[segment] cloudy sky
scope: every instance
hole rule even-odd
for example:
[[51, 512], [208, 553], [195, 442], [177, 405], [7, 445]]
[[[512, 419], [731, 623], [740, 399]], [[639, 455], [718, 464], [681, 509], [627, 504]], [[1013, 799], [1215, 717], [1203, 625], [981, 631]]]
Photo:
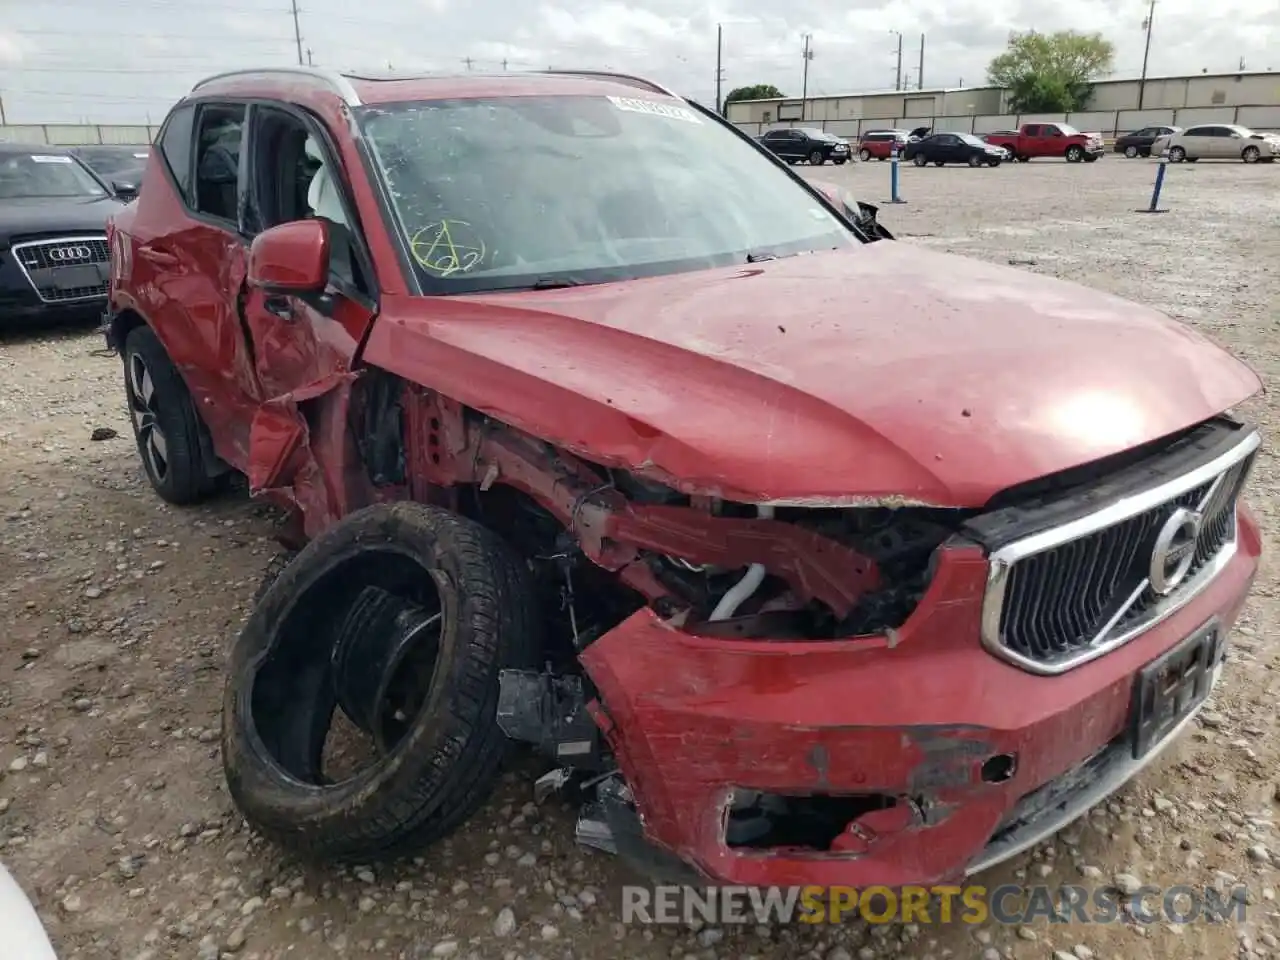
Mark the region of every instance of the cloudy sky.
[[[898, 32], [904, 35], [904, 67], [915, 85], [920, 33], [926, 34], [925, 87], [980, 84], [988, 62], [1015, 28], [1100, 30], [1116, 44], [1115, 77], [1137, 76], [1142, 65], [1144, 0], [773, 0], [299, 0], [303, 53], [317, 64], [346, 70], [456, 72], [478, 70], [596, 67], [646, 73], [705, 103], [714, 102], [716, 24], [724, 24], [724, 92], [737, 85], [772, 82], [792, 96], [801, 92], [803, 34], [814, 36], [809, 89], [818, 94], [893, 88]], [[232, 67], [297, 63], [290, 0], [0, 0], [0, 94], [8, 122], [160, 122], [170, 104], [203, 75]], [[1157, 0], [1149, 75], [1234, 71], [1243, 59], [1247, 69], [1280, 69], [1280, 0]]]

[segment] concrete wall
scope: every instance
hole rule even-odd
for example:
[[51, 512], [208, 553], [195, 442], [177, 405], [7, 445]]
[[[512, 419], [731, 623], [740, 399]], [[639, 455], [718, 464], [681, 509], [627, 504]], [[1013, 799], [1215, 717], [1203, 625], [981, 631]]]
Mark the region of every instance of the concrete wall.
[[[1183, 115], [1178, 125], [1224, 121], [1232, 109], [1280, 108], [1280, 72], [1218, 75], [1199, 75], [1148, 80], [1142, 100], [1145, 113], [1159, 114], [1159, 118], [1148, 122], [1167, 122], [1170, 110]], [[908, 91], [810, 99], [804, 114], [809, 121], [874, 120], [877, 127], [888, 126], [892, 118], [926, 120], [931, 117], [1001, 116], [1006, 108], [1006, 91], [990, 86], [954, 90]], [[1094, 85], [1091, 115], [1105, 116], [1135, 112], [1139, 102], [1139, 82], [1135, 80], [1102, 81]], [[781, 114], [779, 101], [754, 101], [729, 104], [727, 115], [731, 122], [753, 124], [799, 121], [801, 105], [798, 99], [789, 100]]]
[[66, 124], [20, 125], [0, 125], [0, 142], [71, 146], [94, 144], [136, 144], [152, 142], [159, 128], [142, 125], [82, 125]]
[[[1209, 107], [1175, 109], [1096, 111], [1068, 114], [961, 114], [922, 116], [867, 117], [831, 120], [810, 118], [805, 125], [824, 128], [837, 135], [853, 139], [870, 130], [893, 128], [908, 129], [919, 126], [932, 126], [935, 131], [970, 132], [981, 135], [999, 130], [1011, 130], [1031, 122], [1065, 122], [1085, 132], [1101, 133], [1107, 139], [1148, 126], [1160, 124], [1186, 127], [1203, 123], [1236, 123], [1258, 130], [1280, 130], [1280, 105], [1274, 106]], [[764, 123], [734, 122], [737, 127], [754, 136], [769, 129], [802, 125], [797, 123]]]

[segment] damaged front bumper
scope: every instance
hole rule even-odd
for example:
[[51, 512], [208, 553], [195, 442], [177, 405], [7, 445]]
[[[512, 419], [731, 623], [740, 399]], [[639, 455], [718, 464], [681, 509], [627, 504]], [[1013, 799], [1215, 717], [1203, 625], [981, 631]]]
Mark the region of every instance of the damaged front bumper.
[[[684, 634], [643, 609], [595, 642], [580, 657], [599, 695], [594, 714], [625, 778], [601, 793], [597, 820], [583, 840], [633, 856], [653, 874], [684, 865], [707, 879], [750, 886], [822, 884], [898, 886], [950, 882], [998, 863], [1052, 834], [1119, 787], [1170, 743], [1204, 702], [1201, 695], [1136, 756], [1132, 709], [1138, 672], [1211, 622], [1221, 637], [1239, 613], [1257, 569], [1260, 546], [1257, 525], [1241, 506], [1238, 550], [1210, 584], [1174, 614], [1105, 656], [1055, 676], [1036, 676], [990, 654], [978, 640], [988, 564], [979, 548], [945, 548], [929, 591], [907, 624], [891, 636], [820, 642], [735, 641]], [[788, 824], [789, 809], [808, 824]], [[744, 797], [757, 807], [744, 812]]]

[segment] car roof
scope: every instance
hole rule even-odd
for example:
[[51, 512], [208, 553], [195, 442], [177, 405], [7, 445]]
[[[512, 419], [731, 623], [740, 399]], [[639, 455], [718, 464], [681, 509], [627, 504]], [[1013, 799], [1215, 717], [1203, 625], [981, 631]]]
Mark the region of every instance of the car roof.
[[348, 106], [375, 105], [402, 101], [548, 95], [610, 95], [635, 97], [639, 92], [680, 99], [679, 95], [656, 82], [627, 74], [586, 70], [510, 71], [497, 74], [473, 73], [423, 76], [342, 74], [310, 67], [268, 67], [217, 74], [196, 84], [187, 98], [272, 96], [303, 104], [336, 97]]

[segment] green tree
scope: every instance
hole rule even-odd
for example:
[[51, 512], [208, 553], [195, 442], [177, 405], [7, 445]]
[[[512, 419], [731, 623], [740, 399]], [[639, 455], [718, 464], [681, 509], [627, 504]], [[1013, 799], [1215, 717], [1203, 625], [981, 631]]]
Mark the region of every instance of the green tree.
[[724, 99], [723, 110], [727, 116], [728, 103], [746, 100], [759, 100], [781, 98], [785, 97], [784, 93], [772, 84], [756, 84], [732, 89]]
[[1032, 31], [1012, 33], [1007, 50], [994, 58], [988, 66], [988, 82], [1010, 90], [1010, 108], [1019, 113], [1065, 113], [1085, 109], [1092, 95], [1092, 81], [1111, 72], [1115, 47], [1099, 33], [1084, 34], [1073, 30], [1044, 34]]

